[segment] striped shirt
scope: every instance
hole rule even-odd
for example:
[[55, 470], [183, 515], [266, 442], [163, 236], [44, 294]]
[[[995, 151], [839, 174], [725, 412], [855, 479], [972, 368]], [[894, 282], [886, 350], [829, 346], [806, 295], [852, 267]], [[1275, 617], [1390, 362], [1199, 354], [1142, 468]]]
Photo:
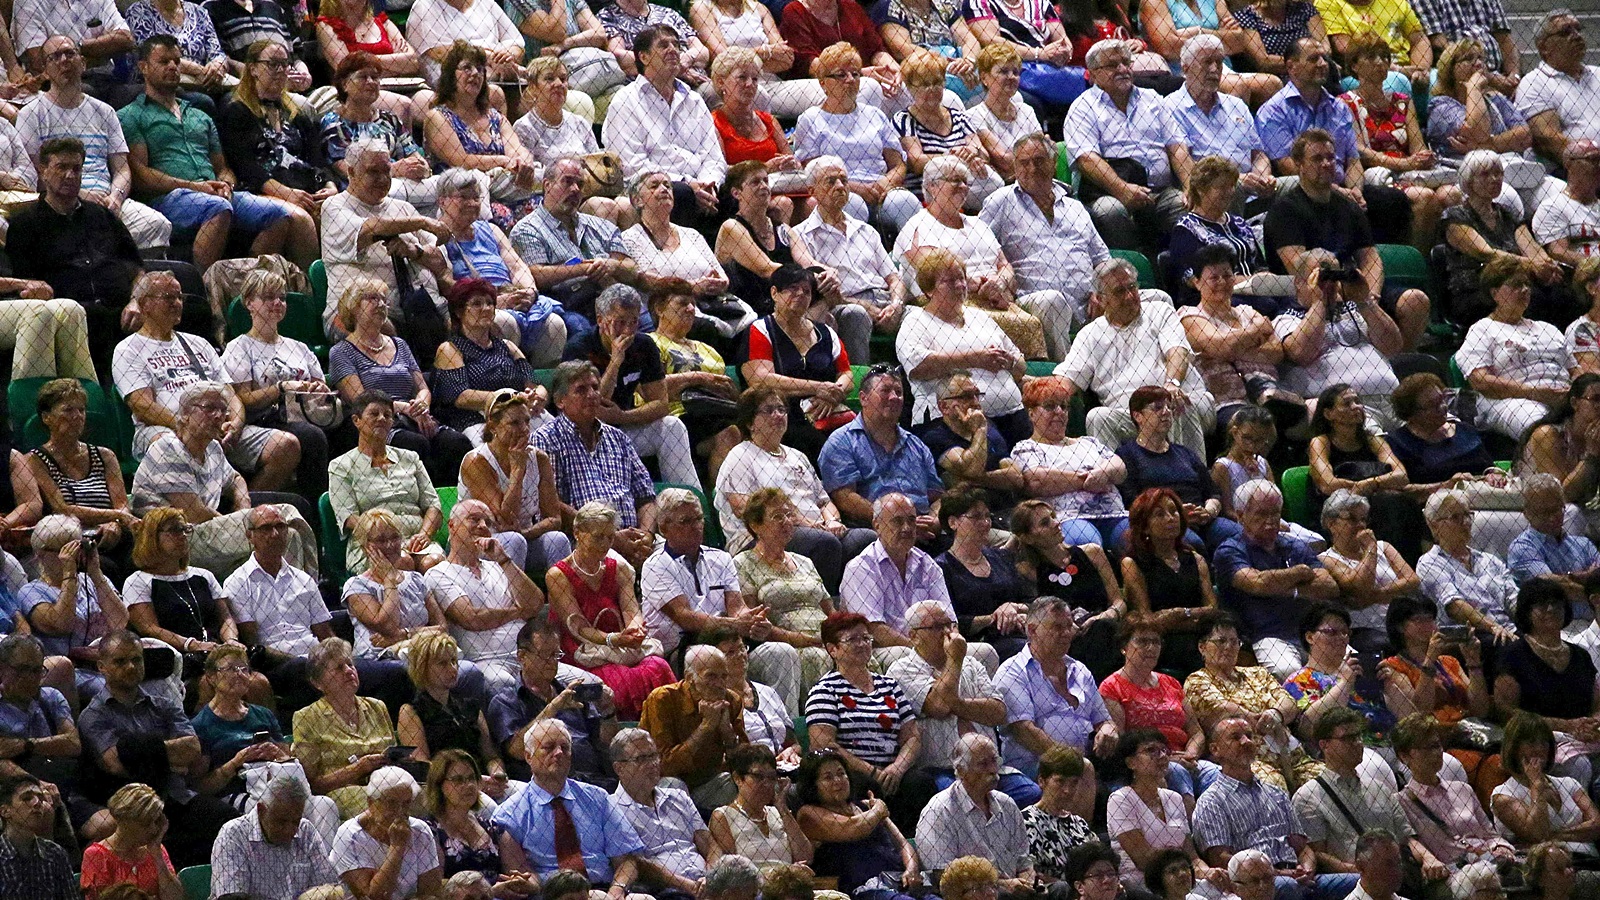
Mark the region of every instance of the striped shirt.
[[638, 525], [638, 505], [655, 501], [654, 483], [627, 435], [613, 426], [599, 422], [599, 438], [594, 449], [590, 450], [569, 418], [562, 416], [537, 431], [532, 438], [532, 445], [546, 451], [553, 465], [557, 494], [563, 501], [577, 508], [590, 501], [599, 501], [619, 510], [621, 528], [632, 528]]
[[202, 6], [210, 17], [219, 41], [227, 54], [234, 59], [243, 61], [250, 45], [256, 41], [274, 38], [291, 47], [297, 42], [290, 24], [290, 14], [275, 0], [254, 0], [251, 11], [247, 11], [235, 0], [208, 0]]
[[[901, 138], [912, 137], [918, 140], [924, 153], [930, 157], [950, 153], [966, 145], [968, 140], [979, 131], [963, 111], [951, 108], [946, 108], [951, 120], [949, 133], [942, 135], [936, 133], [906, 110], [896, 113], [892, 121], [895, 130]], [[909, 190], [917, 190], [923, 181], [921, 175], [908, 175], [905, 186]]]
[[397, 401], [411, 400], [416, 394], [416, 386], [413, 374], [421, 370], [405, 340], [395, 336], [396, 353], [390, 364], [381, 364], [362, 351], [348, 337], [335, 345], [329, 352], [329, 384], [336, 386], [351, 374], [357, 376], [364, 391], [381, 390]]
[[193, 493], [204, 507], [213, 510], [219, 509], [224, 490], [239, 476], [230, 464], [220, 443], [214, 440], [207, 446], [204, 460], [193, 458], [176, 434], [168, 432], [159, 437], [149, 448], [134, 477], [132, 504], [135, 513], [142, 516], [151, 509], [169, 505], [167, 495], [181, 493]]
[[128, 154], [128, 148], [120, 122], [115, 111], [106, 103], [87, 95], [82, 96], [78, 105], [69, 109], [58, 105], [48, 93], [41, 93], [19, 112], [15, 125], [20, 140], [31, 155], [36, 155], [44, 142], [53, 138], [72, 137], [83, 142], [85, 150], [81, 190], [109, 193], [112, 187], [109, 159], [114, 154]]
[[807, 699], [805, 713], [809, 725], [821, 724], [835, 727], [837, 744], [874, 766], [888, 765], [896, 758], [901, 730], [918, 718], [897, 681], [885, 675], [873, 673], [873, 688], [870, 694], [863, 694], [838, 672], [832, 672], [816, 683]]
[[1261, 850], [1275, 865], [1295, 865], [1298, 857], [1287, 839], [1292, 835], [1305, 835], [1288, 793], [1256, 778], [1247, 784], [1222, 773], [1211, 788], [1202, 793], [1193, 814], [1193, 835], [1196, 848], [1203, 854], [1212, 847], [1221, 847], [1235, 853], [1245, 849]]

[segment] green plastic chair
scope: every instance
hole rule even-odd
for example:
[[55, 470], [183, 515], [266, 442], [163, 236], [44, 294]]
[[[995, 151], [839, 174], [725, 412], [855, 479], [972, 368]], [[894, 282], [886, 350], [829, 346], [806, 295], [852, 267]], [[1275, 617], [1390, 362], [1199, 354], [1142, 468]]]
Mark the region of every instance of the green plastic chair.
[[1452, 354], [1448, 359], [1448, 365], [1450, 385], [1453, 389], [1460, 390], [1468, 389], [1469, 385], [1464, 375], [1461, 371], [1454, 356]]
[[323, 559], [322, 564], [323, 570], [333, 583], [341, 585], [349, 578], [350, 574], [346, 568], [347, 540], [333, 510], [329, 494], [323, 493], [319, 499], [318, 506], [322, 538]]
[[183, 888], [186, 900], [208, 900], [211, 888], [211, 866], [207, 864], [188, 867], [178, 873], [179, 881]]
[[794, 717], [793, 722], [793, 727], [797, 741], [803, 753], [809, 753], [809, 738], [807, 720], [803, 714]]
[[859, 388], [862, 380], [871, 366], [865, 365], [851, 365], [852, 377], [852, 386], [845, 400], [845, 405], [856, 412], [860, 412], [860, 403]]
[[1136, 269], [1138, 276], [1138, 284], [1141, 289], [1153, 289], [1157, 287], [1154, 268], [1150, 260], [1141, 252], [1133, 250], [1120, 250], [1114, 249], [1109, 252], [1112, 257], [1124, 260], [1132, 264]]
[[138, 467], [138, 462], [134, 458], [132, 449], [136, 427], [130, 410], [119, 393], [114, 388], [107, 396], [118, 425], [117, 453], [125, 480], [130, 482]]
[[440, 502], [443, 518], [441, 526], [435, 534], [435, 539], [443, 547], [448, 547], [448, 523], [451, 512], [458, 499], [458, 488], [454, 486], [436, 488]]
[[327, 275], [325, 265], [322, 259], [312, 261], [307, 271], [309, 283], [311, 287], [312, 296], [319, 314], [326, 309], [327, 293]]
[[1076, 196], [1080, 194], [1081, 176], [1079, 170], [1070, 156], [1065, 142], [1057, 142], [1057, 154], [1056, 179], [1070, 186], [1072, 194]]
[[537, 383], [542, 385], [548, 390], [553, 389], [553, 381], [556, 369], [552, 368], [538, 369], [534, 371], [534, 378]]
[[1030, 377], [1048, 377], [1053, 375], [1057, 363], [1049, 360], [1029, 360], [1026, 364], [1026, 374]]
[[1384, 268], [1384, 279], [1385, 285], [1409, 289], [1415, 288], [1428, 292], [1431, 286], [1431, 276], [1426, 258], [1418, 249], [1409, 245], [1387, 244], [1378, 244], [1377, 249]]
[[[38, 394], [46, 383], [55, 380], [53, 375], [15, 380], [7, 386], [7, 401], [12, 429], [13, 446], [24, 453], [42, 445], [48, 440], [48, 432], [36, 411]], [[84, 438], [89, 443], [119, 451], [121, 444], [121, 429], [115, 409], [99, 384], [89, 379], [77, 379], [87, 395], [87, 418]]]
[[1316, 527], [1310, 520], [1309, 488], [1310, 470], [1308, 466], [1299, 466], [1284, 470], [1281, 477], [1281, 488], [1284, 500], [1283, 507], [1284, 518], [1291, 522], [1310, 527]]
[[725, 548], [725, 536], [721, 529], [718, 515], [706, 493], [702, 490], [691, 485], [663, 482], [655, 482], [654, 487], [657, 495], [668, 488], [681, 488], [692, 492], [700, 502], [704, 519], [704, 538], [707, 545], [720, 549]]

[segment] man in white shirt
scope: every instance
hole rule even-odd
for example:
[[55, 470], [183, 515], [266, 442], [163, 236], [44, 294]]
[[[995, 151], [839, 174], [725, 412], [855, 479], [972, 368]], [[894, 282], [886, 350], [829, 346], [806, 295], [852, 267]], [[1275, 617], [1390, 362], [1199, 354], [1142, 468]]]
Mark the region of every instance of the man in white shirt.
[[1400, 846], [1395, 835], [1383, 829], [1373, 829], [1362, 834], [1356, 845], [1356, 868], [1360, 875], [1359, 883], [1345, 900], [1405, 900], [1396, 893], [1402, 886], [1404, 873]]
[[975, 854], [988, 858], [1000, 875], [1002, 890], [1022, 895], [1033, 885], [1033, 870], [1026, 829], [1017, 803], [996, 788], [1001, 759], [993, 739], [979, 733], [969, 733], [959, 739], [953, 761], [957, 780], [935, 796], [921, 812], [916, 829], [917, 851], [926, 869], [943, 869], [959, 857]]
[[1600, 187], [1600, 141], [1585, 138], [1566, 141], [1562, 155], [1567, 172], [1567, 190], [1552, 194], [1539, 208], [1532, 218], [1532, 234], [1553, 259], [1574, 267], [1587, 258], [1600, 254], [1600, 198], [1596, 195]]
[[609, 745], [619, 784], [610, 797], [621, 816], [630, 823], [645, 845], [636, 855], [640, 876], [653, 887], [690, 896], [698, 895], [706, 877], [706, 860], [713, 850], [711, 835], [688, 793], [680, 788], [662, 784], [662, 761], [660, 752], [649, 732], [639, 728], [626, 728], [616, 734]]
[[1215, 34], [1203, 33], [1191, 37], [1184, 43], [1181, 55], [1184, 86], [1166, 97], [1164, 101], [1187, 138], [1191, 158], [1198, 159], [1213, 155], [1229, 159], [1241, 172], [1235, 209], [1242, 212], [1245, 199], [1252, 198], [1272, 199], [1278, 184], [1249, 106], [1241, 98], [1219, 91], [1225, 64], [1225, 47]]
[[1127, 403], [1134, 391], [1147, 384], [1166, 387], [1176, 411], [1170, 437], [1205, 458], [1205, 434], [1215, 425], [1215, 402], [1191, 364], [1192, 350], [1170, 301], [1141, 299], [1135, 268], [1124, 259], [1110, 258], [1095, 266], [1095, 296], [1105, 313], [1081, 329], [1065, 360], [1055, 368], [1055, 374], [1069, 379], [1073, 391], [1095, 390], [1103, 405], [1087, 412], [1087, 433], [1112, 449], [1135, 435], [1136, 430]]
[[[47, 55], [44, 45], [50, 37], [60, 35], [78, 45], [81, 51], [96, 93], [105, 93], [113, 83], [113, 57], [134, 49], [135, 43], [130, 29], [114, 0], [17, 0], [13, 8], [12, 35], [16, 55], [30, 72], [46, 71]], [[128, 89], [127, 99], [131, 99], [133, 91]]]
[[845, 212], [851, 196], [848, 171], [842, 159], [826, 154], [809, 161], [805, 170], [816, 205], [811, 215], [792, 229], [804, 242], [813, 259], [827, 269], [819, 284], [823, 297], [832, 304], [837, 329], [851, 360], [869, 360], [871, 332], [895, 334], [904, 311], [903, 284], [877, 230]]
[[[498, 3], [488, 0], [417, 0], [407, 20], [406, 39], [422, 58], [424, 79], [432, 86], [438, 86], [441, 64], [452, 43], [463, 40], [484, 50], [489, 58], [491, 81], [514, 79], [524, 54], [524, 43], [520, 33]], [[491, 84], [491, 94], [504, 115], [504, 95]]]
[[247, 536], [254, 552], [251, 557], [225, 580], [224, 589], [238, 626], [239, 640], [249, 648], [252, 667], [267, 676], [277, 694], [297, 697], [298, 703], [286, 702], [286, 706], [300, 708], [318, 699], [306, 676], [306, 656], [319, 641], [334, 636], [330, 623], [331, 615], [313, 577], [288, 563], [286, 557], [290, 527], [279, 510], [270, 504], [251, 508]]
[[650, 168], [663, 171], [673, 180], [673, 222], [693, 228], [713, 220], [718, 206], [718, 189], [728, 169], [710, 112], [700, 95], [680, 81], [684, 46], [681, 36], [668, 25], [646, 27], [637, 37], [633, 47], [641, 76], [616, 92], [611, 100], [602, 129], [602, 144], [620, 155], [624, 173], [631, 179]]
[[330, 835], [338, 828], [337, 808], [329, 803], [332, 822], [326, 823], [309, 819], [313, 799], [304, 780], [280, 774], [267, 784], [264, 795], [254, 809], [224, 825], [213, 843], [211, 890], [217, 896], [240, 894], [267, 900], [293, 900], [318, 885], [340, 885], [339, 876], [328, 860], [328, 845], [318, 831], [325, 825]]
[[84, 92], [85, 56], [74, 39], [57, 34], [41, 42], [39, 57], [50, 83], [50, 89], [41, 92], [17, 114], [16, 129], [21, 143], [36, 162], [39, 149], [47, 139], [72, 136], [83, 142], [85, 149], [80, 199], [106, 207], [120, 218], [142, 251], [170, 245], [172, 224], [156, 210], [128, 198], [133, 187], [127, 147], [120, 121], [112, 107]]
[[517, 653], [517, 635], [523, 623], [536, 614], [543, 614], [544, 594], [521, 569], [527, 546], [517, 533], [493, 533], [494, 516], [487, 505], [475, 499], [457, 502], [449, 518], [449, 552], [446, 560], [430, 569], [425, 577], [432, 596], [444, 613], [464, 658], [473, 661], [483, 672], [489, 696], [517, 686], [521, 679]]
[[1586, 44], [1582, 24], [1569, 9], [1557, 8], [1546, 14], [1537, 29], [1535, 43], [1542, 62], [1523, 78], [1516, 92], [1516, 105], [1527, 119], [1537, 152], [1550, 161], [1562, 159], [1568, 142], [1580, 139], [1600, 140], [1600, 67], [1585, 65]]

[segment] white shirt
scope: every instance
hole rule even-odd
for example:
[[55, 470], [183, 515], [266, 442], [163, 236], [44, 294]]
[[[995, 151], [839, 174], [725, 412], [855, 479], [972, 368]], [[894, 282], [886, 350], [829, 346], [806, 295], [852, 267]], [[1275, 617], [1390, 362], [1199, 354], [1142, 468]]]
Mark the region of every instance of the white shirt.
[[[508, 609], [515, 606], [507, 577], [498, 564], [480, 560], [476, 572], [448, 560], [430, 569], [424, 578], [441, 610], [448, 610], [451, 605], [462, 600], [481, 609]], [[452, 623], [449, 628], [466, 658], [475, 661], [516, 661], [516, 638], [524, 620], [514, 620], [484, 631], [469, 630]]]
[[[132, 32], [113, 0], [17, 0], [13, 10], [12, 35], [16, 54], [20, 56], [27, 51], [41, 47], [50, 36], [59, 34], [73, 39], [75, 43], [81, 44], [96, 33], [105, 34], [120, 30]], [[87, 71], [109, 72], [113, 65], [108, 62]], [[102, 23], [97, 29], [92, 31], [88, 23], [97, 19]]]
[[703, 99], [680, 81], [674, 83], [674, 92], [670, 103], [642, 76], [617, 91], [608, 108], [602, 130], [602, 144], [620, 155], [624, 174], [630, 178], [645, 168], [660, 168], [676, 181], [710, 182], [720, 184], [726, 175], [727, 166], [713, 120]]
[[30, 156], [36, 157], [39, 149], [46, 140], [61, 137], [73, 137], [83, 142], [86, 152], [82, 175], [82, 190], [109, 193], [113, 187], [109, 162], [112, 155], [119, 154], [126, 156], [128, 148], [120, 122], [115, 112], [108, 104], [85, 94], [76, 107], [68, 108], [59, 105], [46, 93], [41, 92], [17, 114], [16, 127], [18, 137]]
[[1096, 266], [1110, 257], [1109, 249], [1095, 228], [1087, 209], [1069, 194], [1067, 187], [1057, 182], [1054, 188], [1052, 219], [1048, 221], [1034, 199], [1019, 186], [1010, 184], [990, 195], [984, 202], [979, 218], [990, 227], [1015, 270], [1019, 292], [1059, 289], [1080, 308], [1080, 314], [1086, 311], [1086, 299], [1093, 290], [1093, 271]]
[[[1142, 302], [1140, 315], [1127, 326], [1117, 327], [1102, 316], [1088, 323], [1078, 334], [1064, 361], [1055, 368], [1054, 374], [1066, 377], [1081, 389], [1091, 389], [1100, 395], [1102, 406], [1126, 408], [1129, 396], [1140, 386], [1166, 384], [1165, 354], [1175, 347], [1192, 352], [1175, 310], [1169, 302], [1152, 300]], [[1196, 367], [1191, 365], [1183, 382], [1183, 390], [1192, 396], [1205, 390]]]
[[0, 119], [0, 171], [22, 179], [31, 190], [37, 185], [36, 170], [28, 150], [16, 129], [10, 122]]
[[727, 277], [715, 254], [702, 235], [691, 229], [674, 224], [670, 225], [678, 238], [678, 247], [670, 252], [660, 250], [641, 222], [620, 233], [625, 253], [633, 259], [639, 271], [650, 275], [678, 277], [693, 282], [713, 273]]
[[[1310, 398], [1332, 384], [1346, 382], [1361, 396], [1388, 396], [1399, 383], [1386, 358], [1370, 341], [1365, 324], [1353, 303], [1346, 302], [1335, 320], [1327, 321], [1322, 354], [1306, 365], [1296, 365], [1285, 361], [1281, 368], [1283, 386]], [[1297, 331], [1304, 319], [1304, 310], [1292, 309], [1273, 319], [1274, 331], [1281, 341]]]
[[[376, 204], [367, 204], [345, 190], [323, 203], [321, 221], [321, 248], [328, 281], [327, 305], [324, 311], [324, 324], [332, 323], [338, 304], [348, 286], [354, 279], [364, 276], [375, 277], [389, 287], [392, 295], [396, 288], [393, 261], [382, 241], [373, 241], [363, 253], [356, 250], [361, 225], [370, 218], [416, 218], [421, 214], [408, 202], [388, 197]], [[413, 262], [410, 269], [415, 284], [420, 284], [438, 299], [438, 287], [431, 272]], [[398, 238], [413, 246], [427, 247], [437, 245], [437, 237], [425, 231], [412, 231]], [[444, 6], [443, 0], [421, 0], [418, 5], [435, 2]]]
[[[330, 855], [330, 861], [341, 876], [357, 869], [378, 869], [388, 855], [388, 846], [374, 838], [364, 829], [359, 817], [347, 820], [339, 826]], [[428, 825], [416, 818], [409, 818], [411, 837], [396, 879], [395, 887], [390, 896], [397, 898], [409, 898], [415, 894], [420, 876], [441, 867], [438, 843]]]
[[266, 573], [253, 554], [229, 576], [223, 587], [223, 594], [228, 597], [237, 623], [258, 623], [258, 639], [263, 646], [294, 656], [305, 656], [319, 641], [311, 626], [329, 621], [331, 616], [313, 577], [285, 561], [281, 563], [277, 577]]
[[640, 598], [645, 625], [651, 636], [661, 640], [666, 651], [676, 649], [683, 636], [683, 631], [665, 611], [666, 604], [679, 597], [685, 597], [691, 609], [712, 616], [723, 616], [726, 611], [725, 595], [729, 590], [738, 592], [740, 583], [731, 555], [722, 550], [702, 545], [692, 570], [684, 556], [672, 553], [665, 543], [644, 562], [641, 572]]
[[648, 806], [635, 799], [620, 784], [610, 796], [618, 812], [633, 827], [644, 847], [637, 855], [659, 865], [665, 870], [692, 880], [703, 878], [706, 872], [705, 861], [694, 842], [695, 834], [707, 829], [688, 793], [683, 790], [658, 784], [655, 789], [654, 806]]
[[1158, 794], [1162, 810], [1159, 816], [1128, 786], [1114, 791], [1107, 800], [1106, 820], [1108, 832], [1112, 839], [1112, 846], [1118, 853], [1121, 860], [1121, 875], [1125, 882], [1138, 886], [1144, 886], [1143, 873], [1122, 848], [1119, 839], [1122, 834], [1137, 832], [1146, 840], [1152, 852], [1170, 848], [1181, 848], [1190, 832], [1189, 817], [1181, 795], [1165, 788], [1159, 789]]
[[805, 162], [824, 155], [836, 156], [843, 161], [851, 181], [875, 181], [887, 172], [884, 149], [902, 152], [899, 137], [887, 115], [877, 107], [861, 104], [849, 114], [830, 114], [819, 107], [808, 108], [798, 119], [793, 138], [795, 156]]
[[235, 384], [255, 383], [259, 388], [287, 381], [324, 380], [325, 376], [321, 363], [307, 345], [297, 340], [279, 335], [277, 342], [265, 343], [247, 334], [243, 334], [230, 341], [225, 348], [220, 360], [229, 382]]
[[1515, 98], [1519, 110], [1529, 119], [1544, 112], [1554, 110], [1559, 120], [1561, 131], [1571, 139], [1600, 139], [1600, 67], [1587, 64], [1578, 80], [1542, 62], [1521, 79]]
[[1504, 323], [1485, 317], [1471, 325], [1454, 359], [1464, 376], [1486, 368], [1490, 374], [1533, 386], [1565, 390], [1570, 382], [1568, 371], [1577, 364], [1563, 334], [1550, 324], [1526, 318], [1515, 324]]
[[976, 128], [989, 131], [1003, 148], [1009, 152], [1013, 149], [1016, 141], [1025, 136], [1043, 130], [1033, 109], [1023, 102], [1020, 92], [1013, 95], [1010, 102], [1013, 118], [1010, 122], [1002, 120], [991, 111], [986, 103], [980, 102], [966, 110], [967, 117]]
[[[918, 306], [906, 310], [895, 341], [896, 355], [908, 375], [934, 353], [961, 353], [1001, 346], [1016, 359], [1022, 359], [1022, 353], [984, 310], [971, 307], [963, 308], [964, 325], [959, 327], [938, 318]], [[982, 394], [981, 407], [990, 418], [1007, 415], [1022, 408], [1021, 391], [1010, 370], [995, 371], [970, 367], [971, 378]], [[920, 424], [938, 419], [937, 389], [944, 376], [924, 379], [911, 378], [911, 386], [914, 399], [913, 422]]]
[[[997, 272], [1002, 251], [999, 242], [987, 223], [977, 217], [963, 215], [961, 228], [952, 228], [940, 222], [926, 208], [914, 215], [901, 230], [894, 244], [893, 255], [903, 260], [916, 248], [939, 247], [946, 249], [965, 262], [968, 278], [984, 278]], [[907, 288], [915, 295], [921, 295], [921, 290], [913, 277], [907, 280]]]
[[810, 459], [798, 450], [781, 444], [782, 458], [776, 458], [753, 442], [745, 441], [735, 447], [726, 458], [718, 474], [713, 501], [723, 528], [729, 553], [738, 553], [752, 544], [753, 539], [741, 518], [734, 513], [726, 495], [731, 493], [748, 496], [764, 486], [782, 489], [805, 522], [820, 521], [822, 504], [829, 498]]
[[1565, 190], [1553, 194], [1541, 204], [1532, 219], [1531, 231], [1541, 245], [1546, 246], [1560, 239], [1568, 240], [1570, 250], [1584, 257], [1600, 254], [1600, 199], [1586, 205], [1574, 200]]
[[431, 49], [450, 46], [457, 38], [486, 49], [496, 49], [503, 45], [514, 44], [520, 49], [523, 44], [522, 35], [499, 5], [491, 0], [464, 0], [468, 5], [465, 10], [459, 10], [446, 0], [418, 0], [412, 7], [407, 22], [406, 39], [421, 57], [424, 77], [431, 86], [438, 86], [441, 63], [430, 58], [427, 54]]
[[[222, 362], [209, 342], [195, 335], [175, 332], [172, 340], [162, 341], [136, 333], [125, 338], [116, 346], [113, 356], [113, 380], [118, 393], [125, 397], [141, 389], [151, 389], [156, 404], [176, 415], [180, 396], [189, 387], [202, 381], [227, 382]], [[152, 426], [138, 421], [135, 445], [137, 455], [142, 456], [155, 437]]]
[[1088, 153], [1095, 153], [1105, 159], [1126, 158], [1137, 159], [1146, 169], [1148, 187], [1154, 190], [1169, 187], [1174, 183], [1167, 147], [1187, 144], [1183, 131], [1159, 94], [1147, 88], [1134, 87], [1128, 99], [1126, 112], [1118, 109], [1110, 95], [1098, 87], [1092, 87], [1073, 101], [1066, 116], [1063, 129], [1064, 142], [1072, 158], [1077, 159]]
[[[923, 709], [927, 697], [941, 673], [919, 654], [913, 652], [900, 658], [889, 667], [887, 674], [898, 682], [917, 716], [922, 737], [922, 744], [919, 765], [939, 769], [953, 769], [956, 746], [963, 731], [982, 730], [986, 727], [949, 715], [938, 719], [929, 717]], [[968, 653], [963, 660], [957, 688], [957, 696], [964, 700], [999, 700], [1001, 695], [993, 685], [983, 664]]]
[[515, 121], [513, 128], [524, 147], [541, 164], [547, 165], [558, 156], [566, 154], [581, 155], [599, 151], [598, 145], [590, 122], [575, 114], [562, 110], [560, 123], [553, 127], [544, 122], [537, 112], [531, 110]]
[[792, 230], [801, 238], [817, 263], [833, 268], [840, 279], [842, 293], [848, 297], [857, 297], [874, 292], [886, 292], [895, 268], [877, 231], [865, 223], [846, 215], [843, 231], [822, 221], [820, 214], [815, 211]]

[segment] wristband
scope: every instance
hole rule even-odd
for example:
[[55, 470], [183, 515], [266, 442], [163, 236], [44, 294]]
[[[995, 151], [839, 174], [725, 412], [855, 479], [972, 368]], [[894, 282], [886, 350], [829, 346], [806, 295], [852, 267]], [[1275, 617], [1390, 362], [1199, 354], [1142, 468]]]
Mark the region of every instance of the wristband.
[[190, 649], [194, 640], [192, 637], [186, 637], [184, 641], [183, 648], [186, 651]]

